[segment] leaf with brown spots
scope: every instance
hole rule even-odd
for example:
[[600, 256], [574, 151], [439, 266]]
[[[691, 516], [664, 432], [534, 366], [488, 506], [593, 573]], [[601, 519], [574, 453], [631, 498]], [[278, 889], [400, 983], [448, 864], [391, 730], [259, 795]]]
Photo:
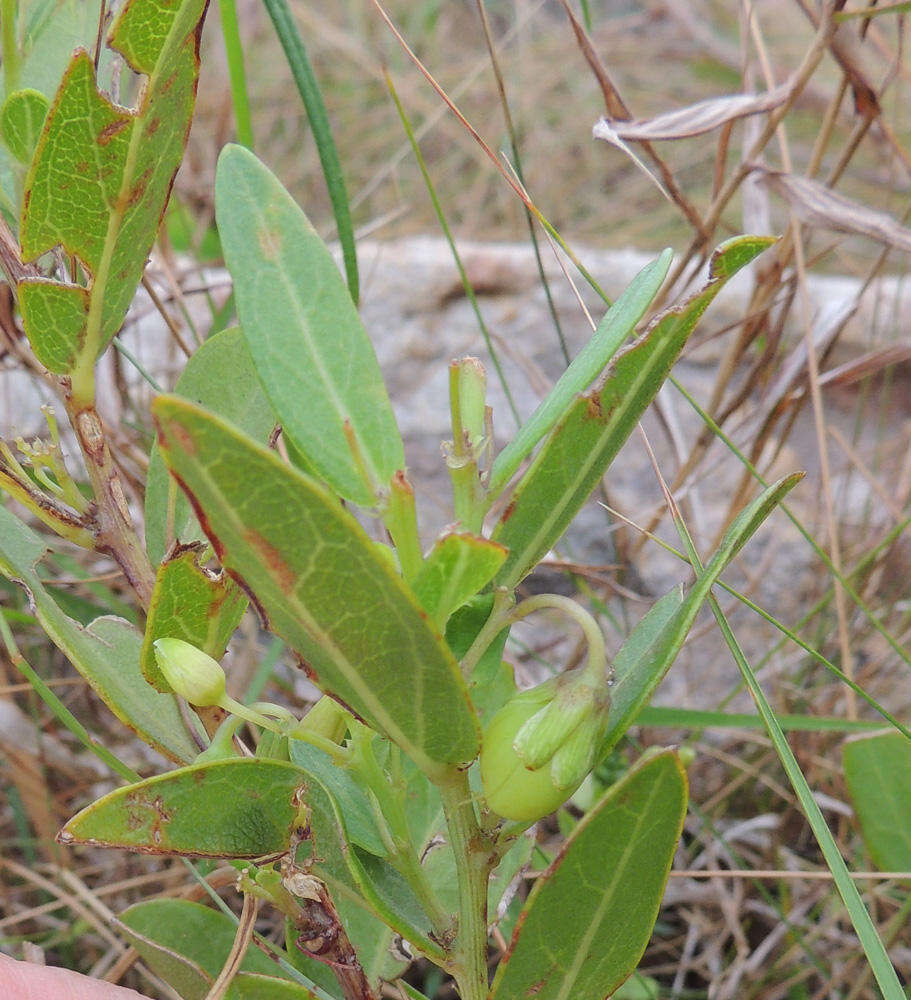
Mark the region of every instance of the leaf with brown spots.
[[154, 640], [165, 637], [183, 639], [217, 659], [222, 659], [229, 640], [245, 611], [247, 600], [236, 584], [222, 572], [214, 573], [198, 563], [203, 547], [199, 542], [178, 548], [159, 566], [146, 623], [141, 659], [143, 676], [159, 691], [170, 692], [170, 688], [157, 663], [153, 647]]
[[197, 406], [175, 397], [161, 396], [153, 406], [162, 457], [190, 499], [223, 567], [255, 597], [271, 628], [308, 662], [318, 686], [350, 707], [378, 731], [395, 741], [425, 773], [438, 774], [442, 766], [472, 762], [478, 750], [478, 726], [460, 670], [442, 636], [393, 567], [382, 557], [362, 527], [325, 486], [293, 468], [229, 424]]
[[297, 792], [307, 779], [302, 770], [286, 762], [251, 758], [238, 758], [193, 765], [114, 790], [81, 811], [66, 824], [58, 836], [59, 842], [111, 846], [144, 853], [226, 858], [250, 858], [288, 851], [300, 807]]
[[80, 262], [89, 278], [85, 285], [48, 278], [25, 278], [18, 287], [25, 330], [39, 359], [55, 373], [72, 375], [77, 395], [88, 393], [95, 360], [121, 326], [154, 241], [185, 146], [194, 105], [199, 66], [198, 43], [207, 0], [189, 0], [164, 6], [144, 0], [129, 0], [109, 35], [111, 47], [122, 54], [135, 72], [148, 77], [136, 109], [118, 107], [99, 90], [91, 57], [83, 50], [75, 53], [49, 111], [27, 179], [20, 233], [23, 258], [30, 262], [58, 246]]

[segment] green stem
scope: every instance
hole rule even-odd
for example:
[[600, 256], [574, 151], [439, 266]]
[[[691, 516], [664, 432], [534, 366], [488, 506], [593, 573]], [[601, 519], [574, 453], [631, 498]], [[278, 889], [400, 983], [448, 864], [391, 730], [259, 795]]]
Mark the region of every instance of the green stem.
[[240, 143], [252, 151], [254, 142], [243, 57], [243, 52], [236, 9], [234, 0], [219, 0], [219, 6], [235, 119], [237, 138]]
[[413, 487], [400, 469], [393, 477], [390, 483], [388, 504], [383, 514], [383, 519], [395, 545], [403, 577], [408, 582], [413, 581], [423, 563]]
[[6, 98], [19, 87], [20, 69], [21, 60], [16, 31], [16, 24], [18, 9], [18, 0], [2, 0], [0, 7], [0, 20], [2, 20], [2, 51], [5, 94]]
[[455, 856], [459, 894], [458, 928], [453, 948], [453, 971], [461, 1000], [485, 1000], [488, 993], [487, 966], [487, 888], [491, 865], [491, 854], [489, 841], [480, 828], [476, 815], [466, 772], [455, 771], [449, 780], [439, 785], [448, 828], [450, 844]]
[[553, 594], [539, 594], [527, 599], [514, 608], [506, 617], [508, 623], [515, 622], [543, 608], [552, 608], [558, 610], [575, 621], [583, 631], [588, 648], [588, 659], [586, 670], [594, 681], [603, 681], [608, 673], [606, 650], [603, 635], [593, 616], [575, 601], [565, 596]]

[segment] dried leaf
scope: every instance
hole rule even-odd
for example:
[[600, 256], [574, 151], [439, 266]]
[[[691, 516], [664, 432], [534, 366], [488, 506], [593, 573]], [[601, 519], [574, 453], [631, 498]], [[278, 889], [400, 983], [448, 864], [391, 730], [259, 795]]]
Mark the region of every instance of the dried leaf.
[[911, 253], [911, 230], [901, 225], [891, 216], [851, 200], [812, 180], [757, 166], [753, 168], [762, 175], [764, 181], [786, 201], [798, 217], [810, 226], [867, 237], [882, 244]]
[[748, 116], [770, 111], [781, 105], [787, 97], [793, 84], [789, 79], [772, 90], [762, 94], [739, 94], [705, 100], [685, 108], [662, 114], [650, 119], [625, 121], [603, 117], [597, 121], [593, 128], [593, 137], [618, 145], [618, 141], [659, 141], [689, 138], [703, 134], [732, 121]]

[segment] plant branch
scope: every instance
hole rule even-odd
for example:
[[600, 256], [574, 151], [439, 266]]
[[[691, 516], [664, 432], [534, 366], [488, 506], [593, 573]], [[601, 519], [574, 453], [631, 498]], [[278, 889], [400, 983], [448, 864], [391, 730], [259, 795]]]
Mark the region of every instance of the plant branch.
[[93, 405], [77, 409], [71, 396], [67, 401], [67, 411], [81, 449], [97, 505], [94, 529], [96, 549], [111, 555], [121, 568], [145, 608], [149, 606], [154, 585], [155, 574], [141, 545], [134, 526], [121, 482], [105, 437], [102, 422]]
[[450, 843], [455, 856], [459, 895], [458, 927], [453, 949], [453, 971], [461, 1000], [485, 1000], [488, 992], [487, 967], [487, 888], [491, 865], [491, 844], [478, 823], [466, 772], [455, 771], [450, 780], [439, 785], [448, 828]]

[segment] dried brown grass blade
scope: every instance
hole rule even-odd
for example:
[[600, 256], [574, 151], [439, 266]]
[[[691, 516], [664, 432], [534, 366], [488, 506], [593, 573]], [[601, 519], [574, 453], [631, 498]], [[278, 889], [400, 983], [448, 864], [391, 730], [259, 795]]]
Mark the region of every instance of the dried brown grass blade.
[[774, 110], [784, 102], [794, 82], [789, 80], [762, 94], [740, 94], [708, 99], [678, 110], [660, 114], [650, 119], [624, 121], [618, 118], [601, 117], [593, 128], [593, 137], [616, 144], [617, 139], [628, 141], [667, 141], [689, 138], [704, 134], [741, 118]]
[[785, 200], [801, 221], [813, 227], [867, 237], [890, 247], [911, 253], [911, 229], [901, 225], [890, 215], [868, 207], [845, 197], [813, 180], [756, 166], [764, 181]]

